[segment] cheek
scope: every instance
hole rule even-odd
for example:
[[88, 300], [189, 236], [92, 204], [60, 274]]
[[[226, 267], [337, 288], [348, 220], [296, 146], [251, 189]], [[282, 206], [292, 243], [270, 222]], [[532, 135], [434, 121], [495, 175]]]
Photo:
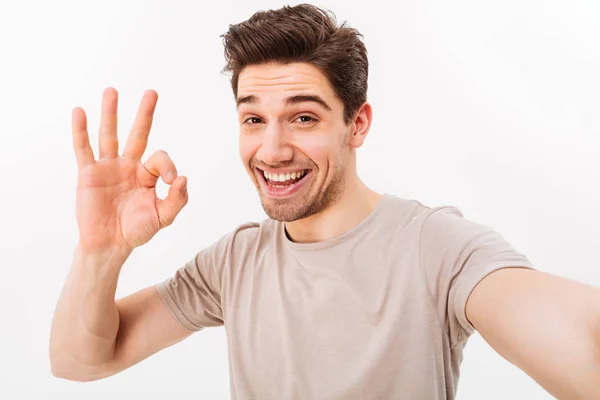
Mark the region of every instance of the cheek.
[[294, 141], [297, 148], [309, 158], [322, 170], [327, 169], [332, 160], [339, 158], [341, 143], [338, 136], [330, 134], [306, 134], [304, 135], [298, 135]]
[[240, 156], [245, 165], [248, 166], [248, 164], [251, 159], [256, 153], [260, 145], [260, 141], [258, 136], [254, 136], [240, 133], [239, 140], [239, 150]]

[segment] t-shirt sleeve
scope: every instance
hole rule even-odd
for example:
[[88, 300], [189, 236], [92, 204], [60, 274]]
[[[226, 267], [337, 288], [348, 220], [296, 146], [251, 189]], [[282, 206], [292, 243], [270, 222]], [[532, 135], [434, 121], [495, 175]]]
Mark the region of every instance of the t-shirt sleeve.
[[223, 325], [223, 318], [221, 300], [221, 281], [223, 274], [228, 237], [224, 237], [199, 252], [176, 271], [174, 275], [162, 282], [156, 284], [155, 287], [165, 305], [182, 326], [191, 331], [198, 331], [203, 328]]
[[474, 332], [474, 328], [467, 318], [465, 308], [470, 293], [479, 282], [490, 273], [502, 268], [512, 267], [533, 268], [527, 257], [519, 252], [500, 234], [488, 226], [465, 219], [460, 211], [454, 207], [441, 207], [432, 210], [425, 218], [419, 242], [420, 264], [429, 293], [438, 316], [450, 337], [451, 346], [464, 341]]

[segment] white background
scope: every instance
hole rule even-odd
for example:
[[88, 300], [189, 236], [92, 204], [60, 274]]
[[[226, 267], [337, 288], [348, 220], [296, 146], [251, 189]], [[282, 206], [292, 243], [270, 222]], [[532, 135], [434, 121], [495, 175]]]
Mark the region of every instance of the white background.
[[[221, 1], [203, 4], [199, 1], [1, 1], [0, 6], [0, 237], [0, 399], [117, 399], [140, 398], [228, 399], [229, 391], [226, 341], [223, 328], [207, 329], [116, 376], [92, 383], [72, 383], [51, 376], [47, 350], [53, 310], [70, 265], [76, 241], [75, 198], [76, 168], [71, 145], [71, 109], [77, 105], [85, 108], [95, 150], [102, 92], [107, 85], [119, 89], [119, 137], [124, 141], [144, 90], [154, 88], [160, 95], [146, 158], [157, 148], [167, 149], [181, 173], [189, 177], [190, 201], [175, 223], [133, 254], [124, 268], [118, 288], [119, 297], [167, 278], [196, 252], [242, 222], [265, 218], [254, 189], [238, 158], [236, 114], [228, 77], [220, 73], [224, 63], [221, 34], [259, 9], [277, 8], [285, 3], [276, 1]], [[318, 2], [364, 34], [370, 57], [370, 86], [368, 98], [374, 108], [374, 123], [358, 159], [360, 175], [373, 189], [419, 200], [430, 206], [456, 205], [470, 218], [493, 226], [543, 270], [600, 286], [600, 207], [598, 199], [600, 184], [600, 45], [600, 2], [512, 0], [503, 2], [455, 1], [348, 2], [338, 1]], [[458, 399], [552, 399], [535, 382], [493, 352], [476, 334], [466, 348]]]

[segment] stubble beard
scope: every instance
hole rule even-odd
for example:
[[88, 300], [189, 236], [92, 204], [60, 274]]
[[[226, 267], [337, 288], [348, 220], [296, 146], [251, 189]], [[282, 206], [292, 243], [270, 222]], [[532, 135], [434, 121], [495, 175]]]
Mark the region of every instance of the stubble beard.
[[308, 196], [297, 196], [293, 199], [285, 200], [266, 199], [264, 193], [260, 193], [261, 204], [268, 217], [274, 220], [284, 222], [290, 222], [306, 218], [323, 211], [336, 203], [341, 196], [345, 178], [342, 170], [338, 169], [334, 177], [322, 192], [316, 191], [311, 187]]
[[[304, 196], [296, 194], [293, 199], [285, 200], [280, 200], [269, 198], [263, 193], [258, 182], [256, 185], [263, 209], [269, 218], [282, 222], [291, 222], [306, 218], [319, 213], [334, 205], [342, 196], [346, 180], [344, 159], [342, 150], [347, 144], [347, 138], [345, 138], [343, 144], [340, 148], [340, 152], [334, 165], [335, 172], [333, 177], [329, 183], [325, 183], [326, 186], [320, 190], [311, 186], [311, 187], [304, 189], [309, 193]], [[318, 169], [313, 166], [311, 174], [317, 174]]]

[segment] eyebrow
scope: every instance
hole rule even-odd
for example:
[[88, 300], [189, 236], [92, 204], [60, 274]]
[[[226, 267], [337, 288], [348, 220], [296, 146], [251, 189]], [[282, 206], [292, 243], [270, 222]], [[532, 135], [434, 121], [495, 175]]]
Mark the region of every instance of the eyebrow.
[[[286, 106], [293, 105], [305, 102], [311, 102], [319, 104], [323, 108], [328, 111], [332, 110], [330, 106], [318, 95], [296, 95], [285, 98], [285, 102]], [[236, 109], [242, 104], [259, 104], [260, 102], [258, 98], [254, 95], [249, 95], [238, 98], [236, 104]]]

